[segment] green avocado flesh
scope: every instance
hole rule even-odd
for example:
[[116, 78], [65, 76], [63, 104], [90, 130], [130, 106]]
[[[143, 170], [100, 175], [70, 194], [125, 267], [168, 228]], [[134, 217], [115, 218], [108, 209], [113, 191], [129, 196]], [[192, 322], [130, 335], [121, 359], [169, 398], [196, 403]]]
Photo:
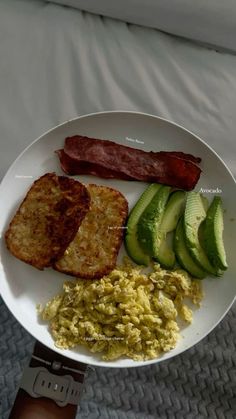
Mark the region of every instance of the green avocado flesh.
[[148, 266], [150, 262], [150, 257], [142, 248], [139, 243], [137, 236], [137, 225], [142, 214], [162, 185], [157, 184], [150, 184], [144, 192], [133, 208], [128, 218], [125, 239], [125, 246], [128, 254], [132, 260], [138, 264]]
[[197, 264], [204, 270], [213, 275], [218, 275], [217, 269], [213, 266], [209, 260], [205, 251], [200, 242], [199, 237], [199, 230], [201, 223], [205, 220], [206, 216], [205, 206], [201, 197], [200, 193], [192, 191], [187, 194], [186, 205], [184, 215], [184, 230], [186, 246], [195, 262]]
[[184, 210], [184, 206], [186, 194], [184, 191], [176, 191], [171, 194], [166, 206], [160, 226], [157, 233], [158, 238], [157, 243], [159, 242], [159, 246], [156, 246], [155, 253], [153, 257], [163, 266], [170, 269], [174, 267], [176, 259], [175, 254], [172, 248], [171, 243], [169, 246], [168, 239], [168, 233], [173, 232], [176, 228], [178, 221]]
[[184, 221], [182, 217], [178, 223], [175, 233], [174, 238], [174, 250], [178, 261], [180, 265], [194, 277], [200, 279], [201, 279], [205, 278], [208, 274], [202, 269], [197, 265], [191, 256], [186, 245], [185, 240], [183, 221]]
[[133, 208], [128, 218], [125, 237], [125, 246], [128, 254], [133, 261], [140, 265], [149, 266], [152, 258], [165, 268], [172, 269], [177, 261], [182, 268], [195, 278], [202, 279], [209, 275], [219, 276], [228, 268], [223, 240], [223, 216], [222, 201], [219, 196], [215, 196], [209, 206], [207, 198], [194, 191], [187, 192], [179, 190], [172, 192], [170, 186], [153, 183], [147, 187]]
[[226, 270], [228, 267], [226, 259], [226, 255], [223, 240], [223, 231], [224, 227], [223, 222], [223, 216], [222, 201], [219, 196], [215, 196], [207, 212], [203, 232], [204, 244], [204, 248], [211, 263], [219, 269]]
[[162, 185], [144, 211], [139, 220], [137, 226], [137, 237], [141, 247], [145, 253], [149, 254], [152, 257], [154, 257], [158, 250], [160, 242], [158, 234], [158, 230], [161, 224], [166, 206], [169, 196], [171, 189], [172, 188], [168, 186]]

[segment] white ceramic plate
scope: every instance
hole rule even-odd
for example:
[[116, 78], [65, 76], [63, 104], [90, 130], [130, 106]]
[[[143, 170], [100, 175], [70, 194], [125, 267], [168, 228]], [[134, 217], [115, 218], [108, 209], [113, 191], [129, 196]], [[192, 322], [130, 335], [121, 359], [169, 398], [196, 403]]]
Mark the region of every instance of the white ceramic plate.
[[[155, 360], [143, 362], [135, 362], [129, 359], [123, 359], [107, 363], [100, 360], [98, 356], [91, 354], [83, 348], [63, 351], [64, 356], [93, 365], [116, 367], [123, 367], [140, 366], [162, 361], [174, 356], [193, 346], [213, 329], [228, 311], [234, 300], [236, 293], [236, 262], [235, 251], [236, 223], [235, 219], [236, 209], [235, 199], [236, 193], [236, 185], [232, 175], [218, 155], [201, 140], [190, 132], [179, 126], [166, 120], [146, 114], [127, 112], [105, 112], [81, 117], [67, 122], [51, 130], [32, 143], [16, 160], [8, 171], [2, 182], [0, 189], [0, 224], [1, 244], [0, 291], [6, 304], [16, 318], [28, 332], [44, 344], [57, 352], [62, 353], [55, 347], [47, 326], [38, 320], [36, 309], [36, 303], [44, 303], [60, 291], [62, 283], [70, 278], [51, 269], [40, 271], [16, 259], [7, 251], [4, 241], [4, 231], [26, 192], [34, 180], [47, 172], [54, 171], [58, 174], [62, 174], [57, 156], [54, 151], [59, 148], [63, 147], [65, 137], [77, 134], [98, 138], [115, 140], [119, 143], [148, 151], [153, 150], [181, 151], [202, 157], [202, 174], [195, 190], [220, 188], [225, 210], [225, 225], [224, 238], [229, 268], [222, 278], [208, 278], [203, 281], [205, 296], [201, 309], [195, 311], [193, 324], [181, 330], [181, 339], [175, 349]], [[131, 207], [146, 187], [146, 183], [112, 180], [106, 180], [89, 176], [80, 176], [81, 181], [107, 185], [118, 189], [126, 196]], [[122, 247], [119, 258], [124, 251]]]

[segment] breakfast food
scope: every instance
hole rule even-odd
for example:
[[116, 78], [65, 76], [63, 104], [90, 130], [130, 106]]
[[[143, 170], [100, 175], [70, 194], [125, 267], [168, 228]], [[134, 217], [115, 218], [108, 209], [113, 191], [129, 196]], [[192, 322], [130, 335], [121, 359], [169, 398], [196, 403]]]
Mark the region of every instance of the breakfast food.
[[174, 348], [180, 337], [177, 319], [178, 315], [189, 324], [192, 322], [192, 311], [186, 304], [185, 299], [187, 298], [198, 307], [202, 298], [201, 281], [191, 279], [189, 275], [183, 270], [168, 271], [163, 269], [158, 265], [154, 265], [152, 272], [148, 274], [143, 273], [140, 267], [134, 266], [127, 259], [123, 265], [116, 268], [99, 280], [81, 280], [65, 282], [61, 294], [57, 295], [44, 306], [38, 305], [39, 315], [50, 324], [50, 330], [57, 347], [63, 349], [73, 348], [82, 345], [86, 347], [93, 353], [101, 353], [102, 360], [109, 361], [114, 360], [123, 356], [131, 358], [137, 361], [153, 359]]
[[57, 270], [64, 273], [84, 278], [99, 278], [108, 273], [113, 269], [116, 263], [118, 253], [123, 239], [124, 227], [128, 213], [128, 203], [124, 196], [118, 191], [108, 187], [89, 184], [87, 188], [91, 198], [90, 210], [86, 214], [74, 239], [69, 245], [61, 259], [55, 262], [54, 267]]
[[227, 270], [228, 266], [226, 259], [226, 254], [224, 246], [223, 235], [224, 226], [223, 213], [222, 200], [220, 196], [215, 196], [213, 199], [211, 204], [207, 211], [205, 220], [204, 235], [205, 250], [208, 257], [212, 265], [217, 269], [222, 270]]
[[192, 155], [179, 152], [149, 152], [129, 147], [107, 140], [95, 139], [79, 135], [65, 138], [64, 148], [57, 151], [60, 161], [62, 170], [69, 175], [90, 174], [106, 178], [116, 178], [121, 179], [160, 183], [186, 190], [192, 190], [198, 181], [202, 170], [197, 165], [201, 159]]
[[155, 258], [158, 251], [158, 242], [160, 229], [163, 217], [171, 190], [169, 186], [162, 185], [158, 190], [151, 201], [145, 209], [140, 218], [138, 224], [137, 234], [139, 242], [144, 251], [148, 254]]
[[147, 206], [152, 200], [155, 195], [160, 188], [160, 184], [151, 183], [145, 190], [134, 206], [129, 214], [127, 221], [127, 227], [125, 235], [125, 244], [126, 250], [131, 259], [139, 265], [149, 266], [151, 260], [150, 256], [145, 252], [143, 250], [140, 245], [138, 240], [137, 233], [138, 224], [142, 214]]
[[55, 261], [61, 257], [76, 233], [85, 215], [89, 209], [90, 201], [90, 196], [85, 186], [79, 182], [64, 176], [58, 176], [54, 173], [47, 173], [34, 182], [9, 225], [5, 235], [5, 239], [7, 247], [12, 254], [19, 259], [39, 269], [51, 266]]
[[213, 198], [212, 202], [209, 207], [208, 199], [198, 192], [192, 191], [187, 192], [172, 190], [169, 186], [157, 184], [150, 184], [140, 197], [131, 211], [127, 220], [127, 227], [125, 237], [125, 246], [128, 254], [133, 261], [140, 265], [148, 266], [152, 259], [160, 263], [162, 267], [172, 269], [178, 263], [194, 277], [202, 279], [209, 275], [220, 276], [227, 267], [226, 254], [224, 246], [223, 235], [224, 224], [223, 215], [222, 199], [218, 196]]

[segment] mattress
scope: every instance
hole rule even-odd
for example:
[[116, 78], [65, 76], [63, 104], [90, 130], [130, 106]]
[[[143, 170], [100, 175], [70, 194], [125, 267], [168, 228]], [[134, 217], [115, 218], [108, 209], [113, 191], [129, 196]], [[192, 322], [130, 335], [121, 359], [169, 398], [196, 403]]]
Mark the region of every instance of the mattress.
[[[87, 13], [74, 9], [40, 1], [14, 0], [0, 0], [0, 7], [0, 146], [0, 178], [2, 178], [10, 165], [20, 152], [36, 138], [52, 127], [76, 116], [104, 110], [128, 110], [144, 112], [163, 117], [182, 125], [204, 139], [221, 157], [236, 177], [236, 56], [205, 47], [158, 31]], [[235, 345], [236, 335], [235, 328], [236, 306], [234, 305], [222, 324], [196, 347], [177, 358], [154, 367], [119, 371], [99, 369], [94, 370], [94, 387], [90, 378], [85, 386], [85, 393], [79, 418], [152, 418], [156, 417], [217, 418], [233, 418], [235, 413]], [[13, 400], [23, 367], [29, 358], [33, 340], [14, 319], [2, 302], [1, 309], [2, 319], [0, 381], [4, 386], [1, 417], [7, 418]], [[109, 389], [119, 387], [119, 396]], [[197, 379], [191, 376], [194, 369]]]

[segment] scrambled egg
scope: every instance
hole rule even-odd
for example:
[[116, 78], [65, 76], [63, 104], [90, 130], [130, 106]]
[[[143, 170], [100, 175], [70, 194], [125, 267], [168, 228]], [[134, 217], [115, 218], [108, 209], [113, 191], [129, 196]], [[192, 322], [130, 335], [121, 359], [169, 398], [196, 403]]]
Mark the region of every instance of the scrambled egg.
[[64, 349], [72, 348], [78, 345], [84, 345], [92, 352], [100, 352], [103, 360], [110, 361], [122, 356], [129, 357], [135, 360], [146, 360], [156, 358], [162, 353], [170, 350], [176, 346], [179, 336], [179, 327], [176, 320], [178, 315], [188, 323], [192, 323], [192, 310], [183, 302], [187, 296], [194, 304], [199, 306], [202, 298], [201, 281], [192, 279], [185, 271], [180, 269], [172, 271], [165, 270], [156, 264], [151, 273], [145, 274], [140, 267], [133, 266], [127, 258], [124, 265], [118, 267], [109, 274], [98, 280], [89, 280], [79, 279], [75, 281], [68, 281], [64, 283], [63, 292], [47, 303], [45, 307], [39, 306], [38, 310], [42, 318], [50, 323], [51, 332], [57, 347]]

